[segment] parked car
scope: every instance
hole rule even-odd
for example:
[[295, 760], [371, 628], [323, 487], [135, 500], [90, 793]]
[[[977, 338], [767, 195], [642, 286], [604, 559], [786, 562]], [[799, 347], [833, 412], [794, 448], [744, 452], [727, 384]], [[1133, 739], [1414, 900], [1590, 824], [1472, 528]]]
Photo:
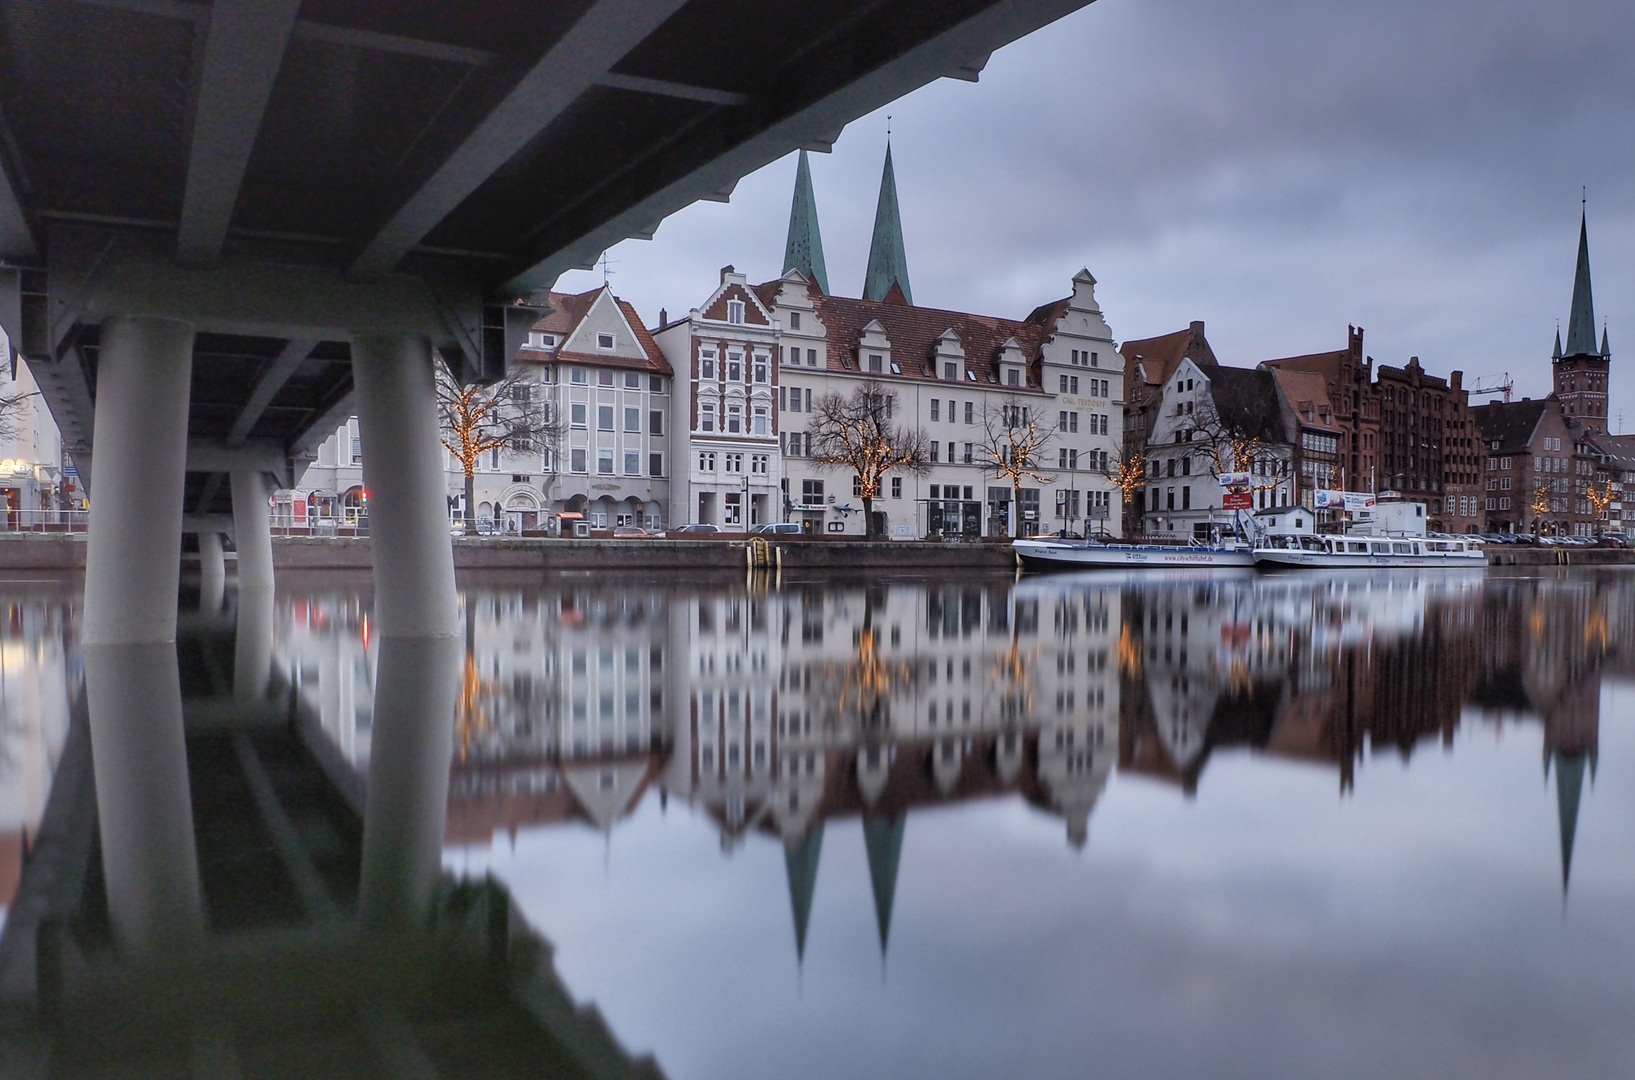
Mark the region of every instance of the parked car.
[[802, 531], [801, 524], [792, 522], [770, 523], [755, 526], [751, 531], [751, 535], [800, 535]]
[[612, 538], [642, 538], [651, 537], [653, 534], [643, 527], [632, 525], [623, 525], [615, 527], [612, 531]]
[[680, 534], [717, 534], [722, 532], [720, 527], [711, 523], [691, 523], [682, 525], [674, 531]]

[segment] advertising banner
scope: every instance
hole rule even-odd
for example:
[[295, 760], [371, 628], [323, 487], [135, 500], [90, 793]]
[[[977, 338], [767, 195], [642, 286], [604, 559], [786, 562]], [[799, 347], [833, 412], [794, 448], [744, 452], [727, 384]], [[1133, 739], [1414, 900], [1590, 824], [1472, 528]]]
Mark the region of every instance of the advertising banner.
[[1376, 504], [1376, 497], [1373, 493], [1330, 490], [1316, 490], [1314, 494], [1314, 509], [1343, 510], [1350, 513], [1365, 512], [1373, 510]]
[[1222, 499], [1222, 508], [1228, 510], [1238, 510], [1251, 509], [1253, 504], [1253, 481], [1251, 475], [1246, 472], [1221, 473], [1218, 479], [1223, 490]]

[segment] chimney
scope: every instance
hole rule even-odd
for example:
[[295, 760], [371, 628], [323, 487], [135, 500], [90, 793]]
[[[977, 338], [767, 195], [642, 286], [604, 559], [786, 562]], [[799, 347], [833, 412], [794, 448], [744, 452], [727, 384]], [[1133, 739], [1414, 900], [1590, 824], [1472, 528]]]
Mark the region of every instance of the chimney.
[[721, 268], [720, 273], [720, 282], [724, 284], [727, 278], [727, 276], [735, 272], [735, 267], [729, 264]]
[[659, 326], [661, 329], [668, 325], [669, 322], [666, 309], [661, 307], [659, 315]]
[[1190, 330], [1193, 335], [1197, 337], [1203, 337], [1205, 330], [1205, 322], [1201, 321], [1192, 321], [1190, 324]]

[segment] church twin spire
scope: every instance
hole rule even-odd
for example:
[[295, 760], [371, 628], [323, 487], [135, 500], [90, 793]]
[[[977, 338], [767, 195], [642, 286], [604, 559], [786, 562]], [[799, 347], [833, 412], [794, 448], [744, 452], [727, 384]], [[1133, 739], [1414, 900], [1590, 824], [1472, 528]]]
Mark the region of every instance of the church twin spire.
[[1581, 217], [1581, 229], [1565, 351], [1560, 349], [1558, 332], [1557, 356], [1566, 357], [1582, 356], [1603, 357], [1607, 355], [1605, 340], [1598, 350], [1594, 330], [1594, 314], [1587, 240], [1587, 214]]
[[[862, 299], [878, 301], [892, 300], [913, 305], [890, 146], [888, 141]], [[807, 153], [803, 149], [799, 154], [784, 261], [784, 272], [797, 269], [827, 295], [829, 289]]]

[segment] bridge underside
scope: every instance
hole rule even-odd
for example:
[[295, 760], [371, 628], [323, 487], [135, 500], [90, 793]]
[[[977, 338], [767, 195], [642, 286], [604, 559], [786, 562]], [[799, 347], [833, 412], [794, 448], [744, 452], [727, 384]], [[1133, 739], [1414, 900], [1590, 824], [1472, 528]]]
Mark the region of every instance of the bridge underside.
[[827, 149], [847, 122], [939, 76], [974, 80], [993, 50], [1088, 2], [1084, 0], [770, 0], [750, 7], [725, 0], [418, 0], [6, 0], [0, 7], [0, 325], [29, 361], [84, 476], [91, 465], [100, 322], [115, 314], [182, 319], [196, 329], [189, 422], [189, 512], [225, 511], [226, 484], [205, 477], [244, 467], [288, 477], [352, 407], [349, 339], [362, 332], [423, 335], [470, 381], [497, 379], [556, 277], [625, 238], [650, 236], [665, 216], [698, 199], [726, 199], [740, 177], [798, 147]]

